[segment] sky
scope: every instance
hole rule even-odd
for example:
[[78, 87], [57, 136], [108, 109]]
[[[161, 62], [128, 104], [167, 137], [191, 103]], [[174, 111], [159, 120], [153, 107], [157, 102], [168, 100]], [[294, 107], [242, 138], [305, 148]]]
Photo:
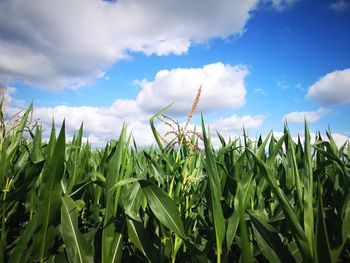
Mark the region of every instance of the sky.
[[[34, 116], [41, 124], [47, 137], [53, 118], [58, 126], [65, 118], [67, 132], [69, 139], [79, 128], [80, 124], [84, 122], [84, 137], [95, 146], [103, 146], [108, 140], [117, 138], [123, 123], [127, 124], [137, 143], [141, 145], [149, 145], [155, 142], [149, 124], [150, 117], [164, 107], [174, 103], [165, 113], [184, 124], [200, 85], [202, 87], [200, 101], [191, 122], [190, 129], [200, 125], [200, 112], [210, 127], [214, 141], [217, 131], [227, 138], [242, 134], [243, 126], [252, 138], [273, 130], [276, 136], [280, 135], [286, 121], [293, 136], [303, 135], [305, 117], [313, 134], [319, 131], [324, 134], [329, 128], [339, 145], [350, 138], [350, 127], [350, 0], [192, 0], [123, 0], [113, 1], [91, 0], [65, 0], [57, 1], [35, 0], [0, 0], [0, 88], [5, 92], [7, 117], [34, 102]], [[159, 123], [157, 127], [163, 135], [168, 129]]]

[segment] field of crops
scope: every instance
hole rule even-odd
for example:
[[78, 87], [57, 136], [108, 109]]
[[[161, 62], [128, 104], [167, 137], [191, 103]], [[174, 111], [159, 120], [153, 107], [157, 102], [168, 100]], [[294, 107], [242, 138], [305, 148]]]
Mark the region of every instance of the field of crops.
[[108, 143], [104, 149], [93, 149], [88, 143], [82, 144], [82, 127], [75, 135], [71, 143], [65, 140], [65, 123], [57, 133], [53, 125], [49, 142], [42, 141], [42, 131], [38, 126], [25, 136], [22, 132], [26, 126], [30, 107], [16, 128], [8, 134], [3, 130], [0, 137], [1, 237], [0, 261], [9, 262], [223, 262], [350, 262], [350, 172], [350, 145], [337, 147], [329, 132], [326, 139], [318, 134], [313, 145], [305, 122], [305, 139], [294, 142], [287, 128], [280, 139], [275, 139], [271, 133], [266, 137], [253, 141], [246, 136], [236, 140], [226, 141], [219, 135], [221, 148], [213, 150], [208, 130], [202, 121], [203, 139], [194, 132], [189, 140], [178, 135], [176, 147], [166, 147], [157, 132], [151, 118], [151, 125], [158, 147], [139, 148], [123, 127], [119, 139]]

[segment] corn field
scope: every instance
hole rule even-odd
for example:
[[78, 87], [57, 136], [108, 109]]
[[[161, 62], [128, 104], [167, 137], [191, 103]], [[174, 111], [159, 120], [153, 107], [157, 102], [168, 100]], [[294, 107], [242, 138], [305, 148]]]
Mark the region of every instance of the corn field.
[[193, 132], [190, 145], [179, 138], [176, 147], [166, 147], [155, 127], [154, 120], [160, 113], [151, 118], [150, 124], [157, 143], [157, 147], [139, 148], [123, 126], [118, 140], [112, 140], [102, 149], [93, 149], [89, 143], [82, 143], [83, 126], [74, 136], [71, 142], [67, 142], [65, 136], [65, 123], [63, 122], [57, 137], [54, 124], [48, 142], [42, 141], [42, 129], [38, 126], [30, 131], [25, 127], [32, 107], [29, 107], [15, 129], [9, 133], [2, 131], [0, 136], [1, 236], [0, 261], [5, 262], [230, 262], [350, 262], [350, 144], [337, 147], [329, 131], [324, 139], [318, 133], [312, 146], [309, 130], [305, 121], [305, 139], [294, 142], [286, 126], [282, 137], [277, 140], [272, 134], [254, 141], [247, 136], [227, 141], [218, 133], [221, 144], [219, 149], [213, 149], [208, 129], [202, 119], [203, 147], [190, 147], [200, 143], [198, 138]]

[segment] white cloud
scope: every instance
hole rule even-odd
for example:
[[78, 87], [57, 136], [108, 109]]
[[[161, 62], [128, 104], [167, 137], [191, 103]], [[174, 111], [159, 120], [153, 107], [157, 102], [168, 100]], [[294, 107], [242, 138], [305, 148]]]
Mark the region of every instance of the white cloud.
[[[252, 130], [257, 129], [261, 127], [266, 116], [258, 115], [253, 116], [249, 115], [239, 116], [235, 114], [227, 118], [220, 118], [217, 120], [209, 122], [208, 123], [210, 130], [211, 138], [211, 142], [214, 148], [218, 149], [222, 146], [221, 142], [217, 134], [218, 131], [227, 143], [229, 139], [233, 140], [239, 137], [243, 140], [242, 134], [243, 128], [248, 132]], [[250, 138], [254, 141], [256, 138]]]
[[286, 121], [285, 120], [290, 123], [303, 123], [305, 117], [308, 122], [315, 122], [321, 118], [328, 110], [322, 107], [316, 111], [309, 111], [295, 112], [291, 112], [285, 115], [282, 119], [282, 121]]
[[[331, 134], [337, 146], [340, 147], [346, 142], [350, 143], [350, 138], [348, 136], [341, 134], [337, 133], [333, 133]], [[323, 137], [323, 138], [327, 138], [324, 134]]]
[[68, 137], [78, 130], [82, 122], [84, 125], [84, 136], [95, 146], [104, 146], [108, 140], [118, 137], [123, 124], [126, 123], [128, 127], [128, 131], [133, 133], [134, 136], [139, 144], [144, 145], [153, 143], [152, 134], [148, 124], [149, 116], [142, 112], [137, 105], [135, 101], [131, 100], [124, 100], [118, 99], [109, 107], [94, 107], [86, 106], [74, 107], [62, 105], [53, 107], [34, 107], [34, 117], [39, 118], [39, 122], [42, 123], [47, 138], [48, 136], [53, 118], [56, 124], [60, 125], [65, 118], [66, 130]]
[[248, 129], [256, 129], [261, 127], [265, 118], [264, 116], [260, 115], [253, 116], [249, 115], [240, 116], [234, 115], [231, 116], [227, 118], [221, 118], [213, 122], [209, 123], [210, 127], [213, 127], [211, 128], [217, 130], [220, 132], [228, 132], [242, 130], [243, 128]]
[[339, 0], [337, 1], [336, 1], [329, 5], [329, 8], [337, 12], [340, 12], [345, 11], [350, 8], [350, 2], [348, 1], [343, 0]]
[[140, 107], [146, 111], [151, 112], [155, 112], [169, 104], [175, 102], [170, 111], [172, 114], [181, 115], [188, 113], [191, 109], [192, 103], [196, 95], [198, 88], [202, 85], [202, 91], [200, 101], [198, 107], [197, 112], [204, 111], [206, 112], [223, 108], [237, 108], [242, 107], [245, 103], [246, 90], [244, 84], [244, 78], [248, 75], [248, 70], [242, 66], [235, 66], [225, 65], [220, 63], [206, 65], [201, 68], [181, 68], [170, 70], [162, 70], [157, 73], [154, 81], [150, 81], [144, 80], [137, 83], [142, 88], [136, 100]]
[[[47, 136], [54, 118], [56, 124], [60, 124], [65, 118], [66, 122], [67, 137], [79, 129], [81, 123], [84, 123], [85, 136], [91, 142], [101, 146], [110, 139], [117, 137], [123, 124], [126, 123], [138, 143], [142, 145], [148, 145], [154, 142], [153, 135], [149, 126], [149, 117], [174, 100], [175, 104], [165, 113], [172, 115], [176, 114], [184, 117], [189, 113], [198, 88], [203, 82], [202, 94], [196, 114], [201, 110], [206, 112], [224, 108], [236, 108], [244, 105], [246, 92], [244, 85], [244, 79], [248, 72], [244, 66], [233, 66], [216, 63], [207, 65], [201, 68], [164, 70], [158, 72], [153, 83], [146, 80], [136, 82], [141, 88], [136, 99], [117, 99], [108, 107], [75, 106], [60, 105], [53, 107], [34, 107], [34, 119], [40, 119]], [[260, 127], [263, 120], [263, 116], [245, 116], [241, 117], [234, 115], [229, 118], [216, 121], [211, 124], [215, 129], [228, 132], [241, 129], [244, 125], [247, 129]], [[10, 113], [14, 113], [19, 110], [12, 95], [17, 90], [7, 88], [6, 95]], [[166, 127], [159, 126], [162, 133], [166, 132]]]
[[224, 38], [229, 36], [242, 34], [251, 12], [256, 8], [258, 0], [238, 1], [240, 0], [204, 1], [140, 0], [120, 0], [112, 3], [107, 1], [97, 0], [63, 0], [57, 1], [35, 0], [16, 1], [8, 0], [1, 0], [0, 5], [0, 80], [7, 82], [18, 80], [47, 89], [58, 90], [68, 86], [79, 87], [90, 83], [102, 75], [104, 71], [114, 63], [129, 56], [131, 52], [142, 52], [148, 55], [154, 54], [159, 55], [175, 54], [179, 55], [187, 52], [192, 43], [204, 43], [214, 37]]
[[1, 96], [4, 95], [5, 108], [9, 107], [7, 106], [16, 107], [24, 107], [24, 101], [17, 99], [13, 96], [17, 93], [17, 89], [15, 87], [7, 86], [6, 86], [0, 82], [0, 101], [2, 98]]
[[12, 96], [10, 95], [16, 93], [16, 89], [13, 87], [7, 87], [3, 86], [5, 87], [0, 86], [0, 99], [1, 101], [3, 95], [4, 97], [5, 106], [6, 105], [11, 104], [13, 100]]
[[271, 6], [277, 10], [278, 11], [283, 11], [291, 7], [297, 2], [300, 0], [263, 0], [263, 2], [271, 4]]
[[307, 93], [306, 98], [311, 100], [326, 104], [335, 104], [350, 103], [350, 67], [349, 69], [333, 71], [334, 72], [329, 73], [322, 77], [309, 88]]

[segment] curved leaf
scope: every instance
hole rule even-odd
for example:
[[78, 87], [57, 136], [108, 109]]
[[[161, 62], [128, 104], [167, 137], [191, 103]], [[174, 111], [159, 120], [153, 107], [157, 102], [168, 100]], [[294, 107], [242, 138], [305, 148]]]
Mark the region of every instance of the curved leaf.
[[153, 184], [143, 180], [139, 181], [139, 182], [142, 189], [146, 197], [149, 207], [160, 222], [174, 232], [179, 236], [185, 239], [185, 234], [183, 224], [178, 210], [175, 204], [171, 198], [162, 190], [157, 186]]

